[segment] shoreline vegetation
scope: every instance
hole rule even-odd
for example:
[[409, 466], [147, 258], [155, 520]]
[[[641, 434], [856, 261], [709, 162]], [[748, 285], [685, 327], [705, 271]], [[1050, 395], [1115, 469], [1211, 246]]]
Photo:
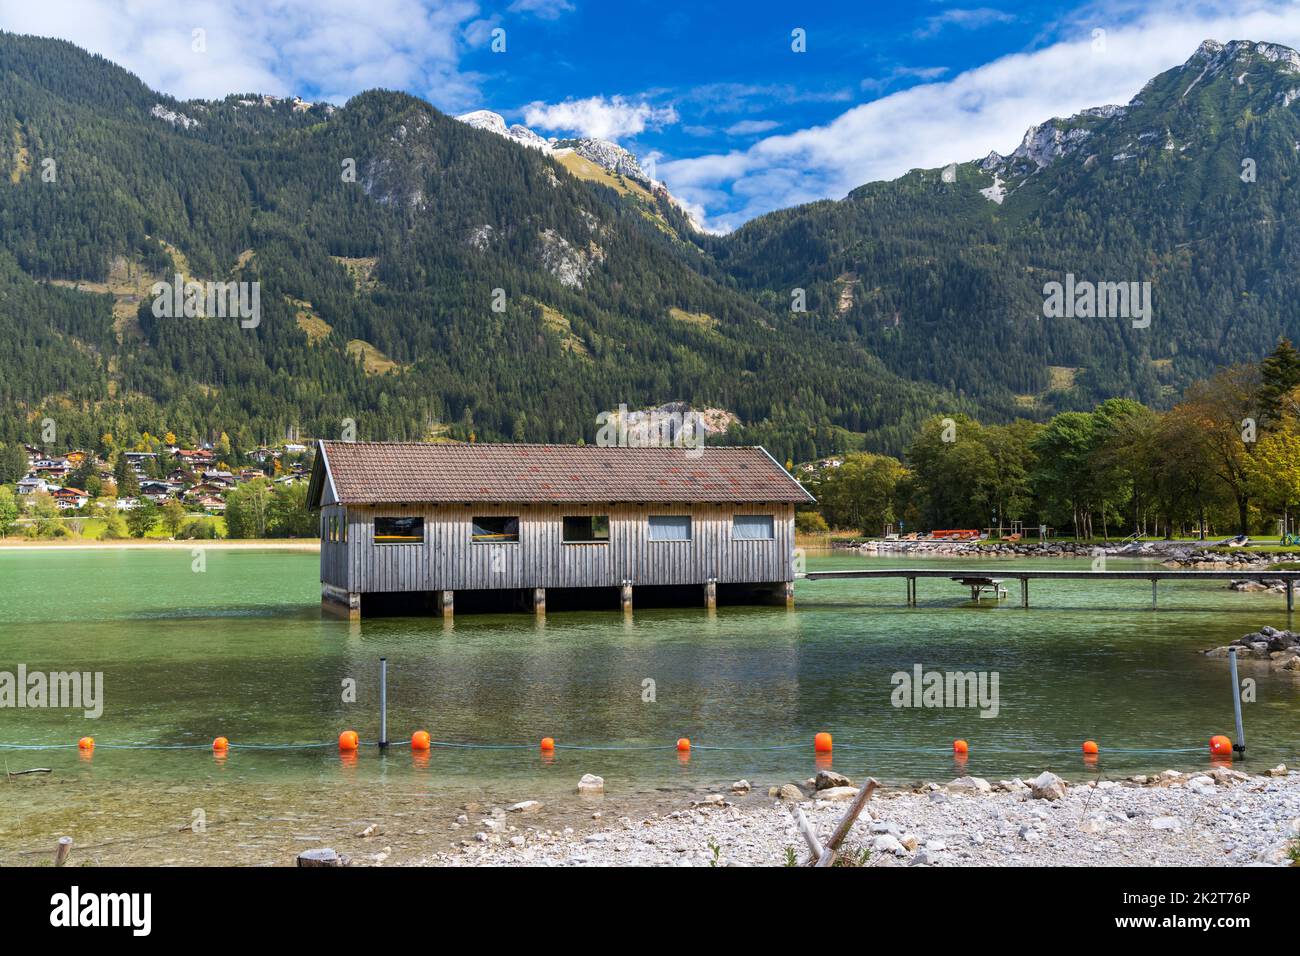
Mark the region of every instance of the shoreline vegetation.
[[181, 549], [258, 550], [319, 551], [320, 544], [318, 539], [202, 539], [181, 540], [161, 539], [130, 539], [110, 540], [75, 538], [53, 539], [33, 539], [12, 538], [0, 540], [0, 550], [113, 550], [130, 549], [153, 550]]

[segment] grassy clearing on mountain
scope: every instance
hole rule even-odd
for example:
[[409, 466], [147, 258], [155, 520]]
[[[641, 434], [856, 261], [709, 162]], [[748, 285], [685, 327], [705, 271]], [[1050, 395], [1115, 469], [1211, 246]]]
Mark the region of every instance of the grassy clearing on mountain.
[[128, 339], [142, 340], [143, 336], [138, 320], [138, 311], [141, 302], [152, 295], [151, 290], [158, 277], [137, 261], [120, 256], [112, 260], [107, 277], [104, 281], [53, 279], [50, 284], [92, 294], [111, 295], [113, 299], [112, 315], [114, 332], [119, 343]]
[[354, 257], [330, 256], [331, 259], [345, 268], [353, 282], [354, 286], [358, 292], [373, 290], [377, 285], [374, 275], [378, 261], [377, 257]]
[[574, 333], [569, 319], [559, 311], [541, 302], [525, 296], [524, 301], [527, 305], [534, 306], [540, 310], [541, 321], [546, 329], [560, 338], [562, 349], [586, 357], [590, 357], [589, 349], [581, 337]]
[[30, 152], [20, 123], [15, 121], [13, 129], [13, 140], [14, 144], [13, 159], [13, 165], [10, 171], [10, 183], [17, 185], [31, 170], [32, 166]]
[[328, 337], [332, 331], [332, 326], [326, 322], [315, 312], [311, 302], [286, 296], [286, 300], [295, 308], [295, 321], [307, 336], [310, 344], [315, 345]]
[[710, 331], [716, 330], [719, 324], [717, 319], [706, 313], [694, 313], [675, 307], [671, 307], [668, 311], [671, 318], [677, 321], [692, 325]]
[[347, 354], [353, 358], [360, 358], [366, 375], [383, 375], [402, 367], [399, 363], [395, 362], [375, 346], [363, 340], [353, 339], [348, 342], [346, 348]]

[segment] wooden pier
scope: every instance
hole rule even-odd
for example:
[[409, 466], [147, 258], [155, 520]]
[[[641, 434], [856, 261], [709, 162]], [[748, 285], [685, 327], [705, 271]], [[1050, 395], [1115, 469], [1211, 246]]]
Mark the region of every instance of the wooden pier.
[[1044, 581], [1077, 580], [1133, 580], [1150, 582], [1153, 610], [1157, 605], [1157, 587], [1159, 581], [1252, 580], [1256, 581], [1281, 580], [1286, 583], [1285, 594], [1288, 614], [1294, 607], [1295, 582], [1300, 578], [1300, 571], [1268, 571], [1223, 569], [1207, 570], [1029, 570], [1017, 568], [986, 568], [906, 568], [818, 571], [807, 572], [803, 577], [809, 581], [840, 578], [865, 579], [904, 579], [906, 583], [906, 606], [917, 606], [917, 580], [922, 579], [948, 579], [971, 590], [974, 601], [984, 588], [996, 595], [1003, 593], [1002, 582], [1012, 580], [1020, 581], [1021, 607], [1029, 608], [1029, 581], [1034, 580]]

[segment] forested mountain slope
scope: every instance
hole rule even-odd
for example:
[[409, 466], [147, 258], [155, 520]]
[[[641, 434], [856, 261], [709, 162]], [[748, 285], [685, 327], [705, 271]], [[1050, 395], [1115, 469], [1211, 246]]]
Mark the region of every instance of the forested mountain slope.
[[[303, 435], [336, 435], [347, 417], [357, 421], [358, 437], [400, 439], [445, 434], [463, 438], [591, 441], [600, 410], [680, 400], [734, 412], [746, 426], [730, 438], [772, 443], [779, 454], [812, 454], [814, 427], [840, 426], [897, 445], [918, 416], [947, 402], [936, 390], [891, 376], [865, 347], [776, 317], [730, 286], [681, 235], [669, 212], [578, 179], [550, 158], [446, 117], [422, 101], [400, 93], [369, 91], [337, 109], [241, 94], [218, 103], [178, 102], [150, 91], [129, 73], [60, 41], [0, 35], [0, 127], [15, 146], [0, 159], [0, 403], [0, 441], [35, 437], [41, 417], [52, 416], [73, 445], [145, 430], [207, 440], [224, 431], [243, 449], [296, 429]], [[188, 280], [259, 282], [261, 314], [255, 329], [226, 318], [154, 318], [149, 286], [178, 272]]]
[[[723, 266], [758, 299], [776, 301], [792, 285], [808, 286], [816, 323], [844, 330], [881, 357], [894, 373], [975, 398], [991, 417], [1090, 405], [1116, 394], [1162, 405], [1180, 387], [1224, 363], [1259, 359], [1283, 333], [1300, 336], [1300, 275], [1294, 267], [1300, 245], [1300, 56], [1288, 48], [1260, 43], [1207, 41], [1184, 65], [1154, 78], [1127, 106], [1100, 108], [1031, 128], [1013, 154], [957, 165], [946, 182], [942, 170], [916, 170], [896, 181], [862, 186], [842, 201], [816, 203], [760, 217], [712, 246]], [[1091, 282], [1151, 282], [1153, 310], [1149, 329], [1118, 318], [1044, 318], [1044, 285], [1069, 275]]]
[[[150, 90], [128, 72], [59, 40], [0, 35], [0, 205], [0, 442], [37, 438], [43, 417], [57, 421], [61, 445], [94, 445], [102, 434], [174, 433], [189, 442], [226, 434], [243, 450], [286, 435], [331, 436], [354, 418], [359, 438], [593, 440], [598, 411], [682, 401], [735, 413], [741, 423], [725, 440], [766, 443], [778, 456], [802, 460], [851, 446], [900, 451], [927, 414], [968, 412], [995, 421], [1085, 405], [1115, 394], [1160, 404], [1185, 382], [1229, 361], [1259, 358], [1283, 331], [1300, 338], [1296, 173], [1300, 173], [1300, 55], [1265, 43], [1206, 44], [1182, 67], [1155, 78], [1130, 105], [1035, 126], [1015, 153], [864, 186], [845, 198], [770, 214], [721, 239], [697, 234], [667, 201], [578, 178], [551, 156], [457, 121], [407, 94], [370, 90], [338, 108], [245, 94], [214, 102], [179, 102]], [[1151, 281], [1154, 313], [1149, 329], [1115, 318], [1043, 318], [1043, 286], [1069, 273], [1084, 281]], [[186, 280], [258, 282], [261, 320], [251, 329], [230, 318], [155, 318], [151, 286], [180, 272]], [[807, 289], [808, 313], [791, 312], [791, 290]]]

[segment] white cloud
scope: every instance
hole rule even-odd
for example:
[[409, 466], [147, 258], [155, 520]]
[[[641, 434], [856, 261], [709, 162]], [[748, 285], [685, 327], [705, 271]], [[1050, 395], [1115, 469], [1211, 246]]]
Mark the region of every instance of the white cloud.
[[524, 118], [527, 125], [544, 129], [574, 132], [584, 136], [613, 140], [642, 133], [648, 128], [658, 128], [678, 121], [678, 114], [672, 106], [658, 107], [644, 101], [633, 101], [617, 95], [612, 97], [596, 96], [553, 104], [534, 102], [524, 107]]
[[917, 35], [923, 37], [931, 36], [950, 26], [968, 30], [979, 29], [990, 25], [1014, 22], [1016, 18], [1012, 15], [996, 9], [984, 7], [971, 9], [957, 8], [947, 10], [940, 14], [927, 18], [926, 25]]
[[[478, 77], [459, 68], [465, 29], [480, 16], [475, 0], [321, 0], [194, 0], [181, 7], [173, 0], [48, 0], [33, 3], [6, 2], [0, 8], [0, 28], [15, 32], [63, 38], [126, 67], [152, 87], [182, 98], [220, 98], [235, 92], [261, 92], [283, 95], [315, 91], [314, 98], [342, 101], [360, 91], [378, 86], [418, 92], [443, 109], [455, 111], [479, 102]], [[192, 35], [194, 30], [204, 30], [205, 52], [195, 52]]]
[[745, 120], [736, 123], [727, 128], [726, 133], [733, 136], [742, 136], [758, 134], [767, 132], [778, 127], [780, 123], [770, 120]]
[[575, 7], [567, 0], [514, 0], [507, 10], [513, 13], [520, 12], [531, 13], [543, 19], [555, 19], [566, 13], [573, 11]]
[[1006, 56], [942, 82], [918, 85], [848, 110], [826, 125], [761, 139], [747, 149], [660, 163], [660, 175], [674, 193], [706, 213], [706, 223], [715, 228], [732, 228], [762, 213], [815, 199], [838, 198], [866, 182], [894, 178], [916, 167], [931, 168], [982, 157], [992, 150], [1011, 151], [1028, 127], [1054, 116], [1067, 116], [1091, 106], [1127, 102], [1153, 76], [1185, 61], [1205, 38], [1266, 40], [1300, 48], [1300, 5], [1290, 2], [1233, 13], [1207, 14], [1198, 6], [1139, 13], [1126, 22], [1098, 21], [1107, 28], [1106, 52], [1094, 52], [1091, 41], [1092, 20], [1079, 26], [1076, 39], [1054, 43], [1039, 50]]

